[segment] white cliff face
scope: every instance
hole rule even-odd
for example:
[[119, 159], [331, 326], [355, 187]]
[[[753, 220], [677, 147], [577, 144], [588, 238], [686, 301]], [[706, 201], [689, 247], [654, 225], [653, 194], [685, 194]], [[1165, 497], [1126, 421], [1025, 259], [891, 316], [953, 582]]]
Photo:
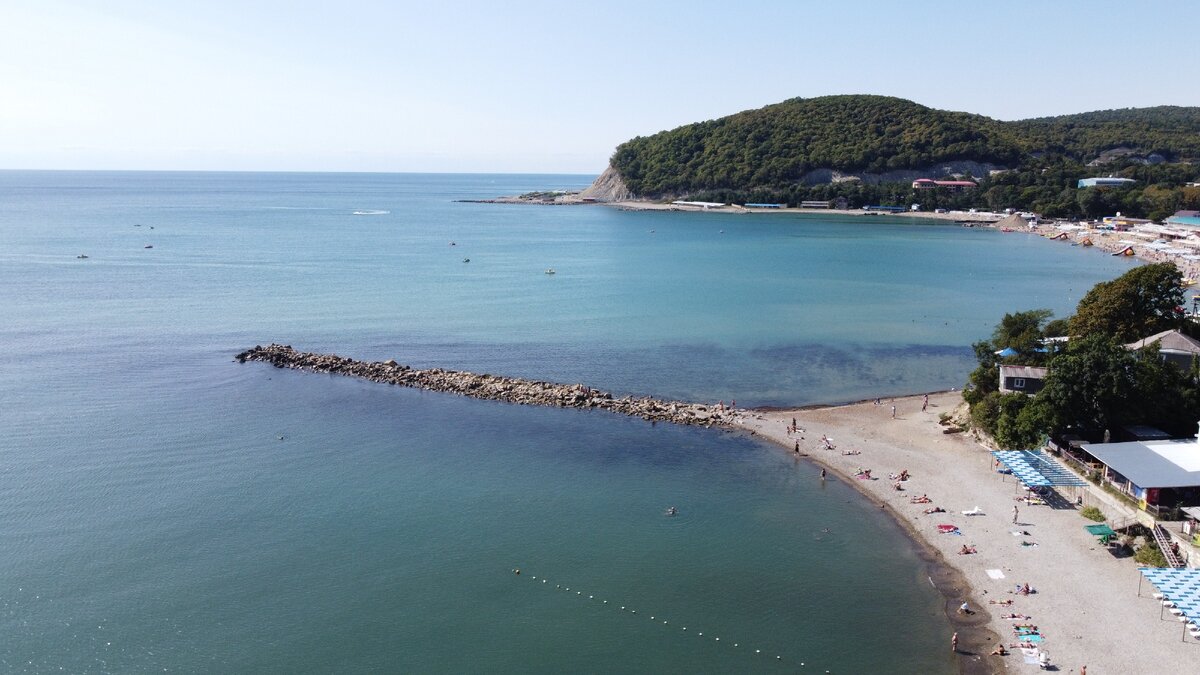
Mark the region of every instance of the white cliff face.
[[580, 199], [590, 199], [600, 202], [615, 202], [628, 200], [635, 197], [625, 184], [619, 173], [610, 165], [592, 184], [578, 195]]

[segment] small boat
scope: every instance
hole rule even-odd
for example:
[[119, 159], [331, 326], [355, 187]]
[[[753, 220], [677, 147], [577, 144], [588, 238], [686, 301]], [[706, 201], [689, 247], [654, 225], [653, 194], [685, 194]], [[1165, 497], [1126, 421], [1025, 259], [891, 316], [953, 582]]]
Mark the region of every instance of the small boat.
[[144, 249], [152, 249], [153, 247], [153, 245], [146, 245], [145, 244]]
[[552, 275], [556, 274], [556, 271], [552, 268], [547, 268], [544, 273], [547, 275]]
[[87, 259], [90, 257], [84, 254], [81, 254], [76, 256], [77, 259]]
[[463, 263], [468, 263], [470, 262], [470, 258], [464, 258], [463, 261]]
[[1000, 232], [1010, 233], [1014, 231], [1012, 228], [1008, 227], [1004, 227], [1000, 228]]

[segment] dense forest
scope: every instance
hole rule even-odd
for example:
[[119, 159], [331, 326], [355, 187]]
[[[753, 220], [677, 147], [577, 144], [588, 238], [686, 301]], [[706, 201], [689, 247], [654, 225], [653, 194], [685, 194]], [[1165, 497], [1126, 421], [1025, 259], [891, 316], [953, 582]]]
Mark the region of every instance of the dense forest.
[[[1161, 219], [1179, 209], [1200, 209], [1200, 189], [1184, 186], [1200, 178], [1200, 108], [1163, 107], [1115, 110], [1005, 123], [973, 114], [935, 110], [899, 98], [857, 95], [796, 99], [631, 140], [618, 147], [610, 162], [633, 193], [645, 197], [679, 197], [728, 202], [778, 202], [796, 205], [799, 201], [845, 198], [850, 206], [922, 204], [922, 208], [1017, 208], [1055, 217], [1097, 217], [1118, 212]], [[1008, 170], [970, 172], [980, 187], [973, 191], [913, 190], [909, 179], [831, 182], [810, 172], [829, 169], [850, 174], [883, 174], [900, 171], [929, 171], [935, 177], [950, 162], [972, 162]], [[1135, 178], [1137, 183], [1126, 189], [1076, 189], [1077, 179], [1099, 174]]]

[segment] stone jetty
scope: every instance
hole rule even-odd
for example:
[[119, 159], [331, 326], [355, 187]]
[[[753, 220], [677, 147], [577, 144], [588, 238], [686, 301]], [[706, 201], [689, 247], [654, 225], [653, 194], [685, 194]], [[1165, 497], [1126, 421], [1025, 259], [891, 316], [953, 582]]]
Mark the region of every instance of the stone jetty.
[[516, 404], [585, 409], [598, 409], [641, 418], [649, 421], [709, 427], [717, 426], [728, 427], [745, 412], [719, 406], [656, 399], [649, 397], [627, 397], [614, 398], [612, 394], [579, 384], [570, 385], [443, 369], [415, 369], [392, 360], [379, 362], [359, 361], [341, 356], [298, 351], [287, 345], [272, 344], [265, 347], [256, 346], [235, 356], [238, 362], [257, 361], [271, 363], [274, 367], [355, 377], [376, 382]]

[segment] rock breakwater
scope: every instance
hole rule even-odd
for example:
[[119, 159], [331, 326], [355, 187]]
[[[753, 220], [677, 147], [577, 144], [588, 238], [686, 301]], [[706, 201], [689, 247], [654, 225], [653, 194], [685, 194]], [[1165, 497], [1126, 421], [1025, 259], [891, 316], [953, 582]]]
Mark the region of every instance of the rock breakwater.
[[443, 369], [415, 369], [392, 360], [380, 362], [360, 361], [338, 355], [301, 352], [288, 345], [271, 344], [265, 347], [256, 346], [235, 356], [237, 362], [260, 361], [282, 368], [355, 377], [375, 382], [524, 405], [606, 410], [614, 413], [640, 417], [649, 421], [708, 427], [732, 425], [742, 412], [722, 406], [662, 400], [649, 397], [613, 397], [611, 393], [578, 384], [570, 385]]

